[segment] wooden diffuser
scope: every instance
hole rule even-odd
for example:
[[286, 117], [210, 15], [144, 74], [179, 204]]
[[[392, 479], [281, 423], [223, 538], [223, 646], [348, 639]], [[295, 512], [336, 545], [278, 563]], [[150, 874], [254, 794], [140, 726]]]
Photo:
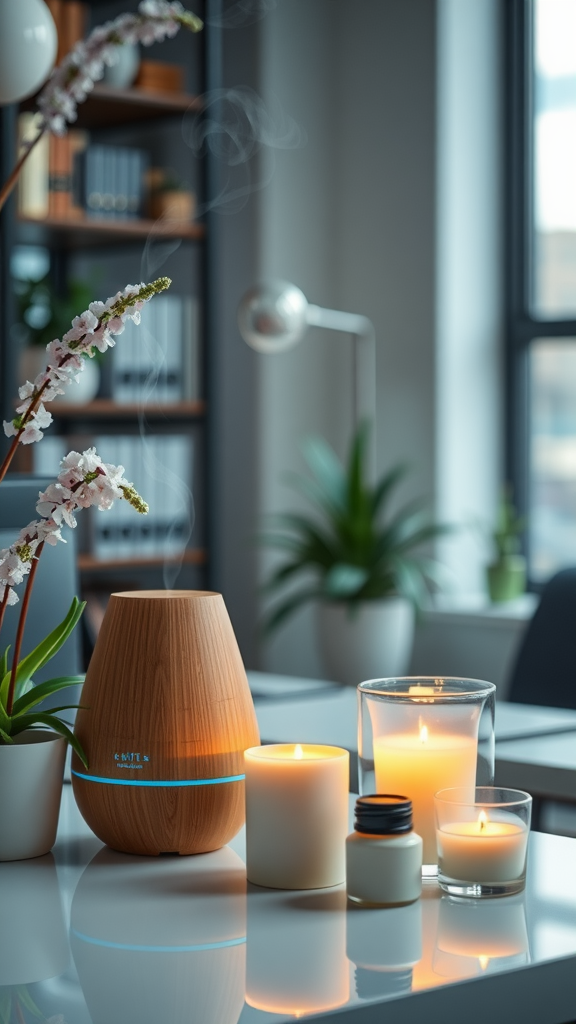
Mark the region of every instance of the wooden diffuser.
[[84, 818], [99, 838], [111, 847], [127, 853], [153, 855], [164, 853], [195, 854], [219, 849], [235, 835], [244, 821], [244, 749], [259, 743], [259, 732], [244, 666], [221, 594], [184, 590], [117, 593], [111, 596], [85, 681], [75, 731], [88, 757], [88, 769], [73, 755], [72, 778], [76, 800]]

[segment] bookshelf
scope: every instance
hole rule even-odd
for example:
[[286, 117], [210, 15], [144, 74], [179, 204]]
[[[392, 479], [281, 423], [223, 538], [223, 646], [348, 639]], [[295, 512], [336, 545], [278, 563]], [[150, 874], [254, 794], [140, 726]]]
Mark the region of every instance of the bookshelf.
[[194, 223], [182, 223], [174, 221], [155, 221], [147, 219], [140, 219], [132, 221], [106, 221], [92, 220], [72, 221], [64, 218], [48, 217], [41, 219], [19, 216], [18, 225], [22, 229], [19, 233], [20, 239], [31, 244], [63, 245], [69, 248], [82, 248], [107, 245], [116, 243], [146, 241], [153, 233], [155, 237], [166, 239], [179, 239], [198, 242], [205, 238], [205, 225]]
[[[96, 444], [105, 461], [125, 464], [127, 477], [158, 503], [173, 484], [181, 518], [190, 515], [192, 533], [181, 551], [161, 539], [170, 532], [168, 523], [157, 533], [154, 550], [136, 537], [129, 557], [118, 539], [110, 556], [97, 538], [101, 515], [79, 525], [80, 550], [78, 564], [84, 592], [97, 583], [99, 590], [117, 589], [119, 578], [139, 587], [160, 587], [167, 567], [183, 564], [177, 586], [209, 586], [209, 556], [206, 531], [210, 485], [207, 472], [210, 422], [207, 383], [209, 374], [210, 270], [208, 216], [201, 221], [155, 220], [143, 213], [133, 219], [99, 219], [93, 216], [25, 216], [18, 213], [14, 196], [0, 216], [0, 238], [0, 373], [2, 377], [2, 418], [9, 418], [20, 382], [13, 326], [18, 320], [10, 272], [11, 259], [19, 251], [37, 249], [49, 258], [50, 279], [56, 292], [63, 294], [72, 279], [94, 280], [93, 298], [104, 298], [130, 283], [166, 274], [173, 278], [172, 294], [184, 304], [192, 297], [197, 308], [195, 334], [197, 350], [192, 393], [177, 394], [178, 380], [186, 376], [185, 365], [172, 371], [174, 397], [168, 401], [153, 385], [131, 399], [117, 399], [115, 369], [124, 334], [102, 362], [100, 391], [86, 404], [51, 403], [54, 422], [42, 443], [19, 451], [18, 470], [46, 472], [51, 458], [56, 459], [59, 441], [68, 449]], [[97, 83], [85, 103], [78, 106], [78, 118], [72, 127], [88, 133], [88, 145], [131, 147], [149, 151], [151, 165], [169, 162], [202, 200], [211, 191], [206, 161], [195, 158], [181, 138], [182, 117], [201, 114], [203, 92], [216, 86], [214, 62], [216, 29], [210, 28], [209, 24], [197, 37], [183, 34], [142, 54], [185, 66], [188, 79], [185, 91], [172, 92]], [[35, 109], [33, 98], [14, 108], [0, 110], [5, 177], [15, 156], [17, 116]], [[92, 26], [138, 6], [136, 2], [90, 0], [86, 5]], [[152, 352], [150, 363], [168, 358], [162, 346], [162, 327], [161, 318], [141, 338]], [[135, 450], [142, 438], [146, 454], [135, 469], [131, 458], [117, 457]], [[182, 512], [182, 484], [194, 494], [189, 510]], [[112, 522], [112, 531], [120, 539], [130, 527], [121, 519]], [[182, 360], [194, 339], [181, 327]], [[171, 444], [189, 464], [179, 467], [170, 453]], [[208, 3], [191, 5], [201, 17], [205, 16]], [[171, 505], [167, 498], [161, 508], [165, 520]], [[149, 489], [139, 482], [151, 473]], [[44, 449], [48, 462], [43, 465], [40, 456]]]
[[[109, 127], [142, 121], [149, 121], [154, 118], [180, 117], [190, 111], [199, 111], [202, 107], [201, 99], [197, 96], [186, 93], [168, 93], [135, 88], [119, 89], [98, 82], [85, 102], [78, 109], [78, 118], [73, 127], [91, 129]], [[21, 103], [21, 111], [31, 111], [36, 109], [32, 98]]]

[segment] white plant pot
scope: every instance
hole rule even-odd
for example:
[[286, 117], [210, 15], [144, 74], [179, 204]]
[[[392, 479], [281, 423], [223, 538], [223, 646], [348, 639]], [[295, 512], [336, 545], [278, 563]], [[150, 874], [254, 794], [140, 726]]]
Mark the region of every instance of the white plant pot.
[[405, 597], [392, 596], [381, 600], [362, 602], [351, 614], [348, 605], [342, 603], [322, 604], [317, 607], [317, 622], [320, 647], [328, 679], [355, 686], [364, 680], [405, 675], [409, 664], [413, 641], [415, 615], [413, 606]]
[[116, 63], [106, 66], [104, 70], [103, 81], [106, 85], [114, 88], [123, 89], [131, 86], [135, 79], [137, 74], [140, 62], [139, 47], [128, 43], [115, 48], [115, 53], [117, 57]]
[[[95, 359], [85, 358], [84, 363], [84, 369], [80, 371], [78, 383], [72, 381], [66, 389], [65, 393], [54, 400], [59, 404], [84, 404], [93, 400], [98, 391], [100, 383], [100, 368]], [[33, 382], [38, 375], [47, 367], [47, 355], [45, 349], [39, 346], [30, 346], [22, 350], [19, 362], [19, 373], [21, 382], [28, 381]]]
[[66, 742], [64, 738], [46, 730], [30, 730], [15, 736], [13, 744], [0, 745], [0, 861], [20, 860], [42, 856], [50, 851], [55, 842], [60, 804], [66, 751]]

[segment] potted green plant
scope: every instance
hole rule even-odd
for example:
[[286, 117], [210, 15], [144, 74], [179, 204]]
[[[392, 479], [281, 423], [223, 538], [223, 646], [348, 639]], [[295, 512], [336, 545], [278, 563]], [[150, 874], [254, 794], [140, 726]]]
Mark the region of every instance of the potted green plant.
[[164, 217], [170, 220], [182, 222], [191, 222], [195, 215], [195, 195], [186, 183], [171, 169], [153, 168], [149, 174], [149, 186], [150, 190], [149, 203], [150, 218], [156, 219]]
[[520, 552], [521, 537], [526, 521], [518, 516], [513, 502], [510, 487], [505, 487], [502, 491], [498, 507], [496, 523], [491, 535], [497, 558], [487, 568], [487, 583], [490, 600], [495, 603], [509, 601], [521, 595], [526, 590], [526, 560]]
[[[38, 280], [15, 280], [14, 285], [18, 306], [21, 325], [20, 333], [23, 343], [19, 366], [21, 378], [32, 381], [44, 367], [46, 347], [52, 339], [63, 335], [79, 309], [86, 308], [90, 303], [93, 292], [89, 284], [80, 280], [70, 280], [66, 293], [59, 295], [54, 288], [49, 273]], [[95, 353], [95, 358], [86, 362], [79, 386], [58, 397], [60, 401], [81, 404], [92, 400], [97, 394], [100, 382], [99, 353]]]
[[[38, 706], [43, 697], [77, 683], [77, 677], [54, 679], [34, 687], [32, 673], [39, 670], [63, 643], [81, 615], [83, 606], [75, 599], [64, 622], [24, 659], [20, 657], [29, 598], [37, 567], [45, 543], [56, 544], [62, 540], [61, 526], [76, 527], [75, 512], [92, 505], [102, 510], [109, 509], [115, 500], [123, 498], [141, 513], [149, 508], [123, 476], [123, 467], [104, 464], [93, 448], [82, 453], [72, 452], [62, 460], [59, 478], [42, 493], [36, 506], [39, 517], [24, 528], [11, 546], [0, 551], [0, 629], [8, 606], [19, 602], [15, 588], [27, 578], [13, 653], [6, 649], [0, 660], [0, 844], [0, 860], [41, 856], [51, 848], [56, 832], [66, 742], [71, 743], [85, 764], [83, 749], [57, 713], [70, 705], [44, 712]], [[0, 211], [5, 204], [30, 153], [47, 131], [62, 136], [66, 131], [66, 123], [75, 121], [77, 104], [84, 102], [95, 82], [103, 77], [106, 66], [118, 62], [125, 44], [150, 45], [175, 35], [182, 27], [196, 33], [204, 27], [201, 20], [178, 4], [160, 0], [142, 0], [136, 13], [124, 13], [102, 26], [96, 26], [85, 40], [79, 41], [53, 72], [37, 99], [39, 114], [32, 137], [23, 140], [19, 158], [0, 190]], [[14, 419], [4, 422], [4, 433], [12, 440], [0, 469], [1, 483], [20, 444], [39, 442], [53, 418], [44, 404], [66, 394], [69, 386], [97, 355], [115, 344], [113, 336], [122, 333], [127, 318], [139, 323], [142, 306], [171, 283], [168, 278], [161, 278], [151, 284], [129, 286], [105, 302], [92, 302], [82, 315], [74, 317], [71, 328], [59, 339], [51, 329], [43, 367], [21, 386]], [[54, 311], [50, 308], [41, 328], [48, 329]], [[55, 751], [53, 760], [40, 756]], [[18, 788], [23, 775], [27, 783]]]
[[264, 628], [270, 633], [307, 601], [317, 602], [319, 643], [330, 678], [353, 685], [367, 678], [401, 675], [407, 670], [412, 646], [415, 610], [424, 603], [430, 583], [439, 580], [441, 567], [422, 550], [427, 543], [447, 529], [435, 523], [419, 500], [392, 511], [396, 488], [407, 472], [405, 465], [396, 465], [373, 484], [366, 477], [367, 426], [362, 426], [355, 435], [345, 467], [327, 443], [320, 438], [307, 439], [302, 450], [312, 476], [297, 475], [294, 483], [312, 507], [312, 515], [289, 514], [274, 516], [270, 528], [261, 538], [264, 544], [280, 550], [288, 556], [270, 576], [264, 591], [274, 594], [296, 581], [302, 581], [301, 587], [286, 594], [267, 615]]

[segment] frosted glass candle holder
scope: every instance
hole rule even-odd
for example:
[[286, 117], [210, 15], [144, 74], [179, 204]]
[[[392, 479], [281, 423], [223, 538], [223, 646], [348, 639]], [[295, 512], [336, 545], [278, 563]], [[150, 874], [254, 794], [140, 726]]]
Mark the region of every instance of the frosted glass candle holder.
[[441, 789], [459, 786], [491, 785], [494, 779], [494, 683], [470, 679], [423, 677], [401, 677], [366, 681], [359, 685], [359, 780], [361, 793], [394, 793], [408, 797], [413, 803], [414, 829], [423, 839], [423, 875], [434, 876], [437, 869], [436, 837], [434, 813], [434, 794]]
[[454, 896], [473, 898], [504, 896], [522, 891], [525, 886], [527, 847], [531, 815], [532, 797], [524, 791], [491, 787], [478, 787], [472, 790], [466, 787], [440, 791], [435, 797], [438, 853], [438, 881], [442, 889]]

